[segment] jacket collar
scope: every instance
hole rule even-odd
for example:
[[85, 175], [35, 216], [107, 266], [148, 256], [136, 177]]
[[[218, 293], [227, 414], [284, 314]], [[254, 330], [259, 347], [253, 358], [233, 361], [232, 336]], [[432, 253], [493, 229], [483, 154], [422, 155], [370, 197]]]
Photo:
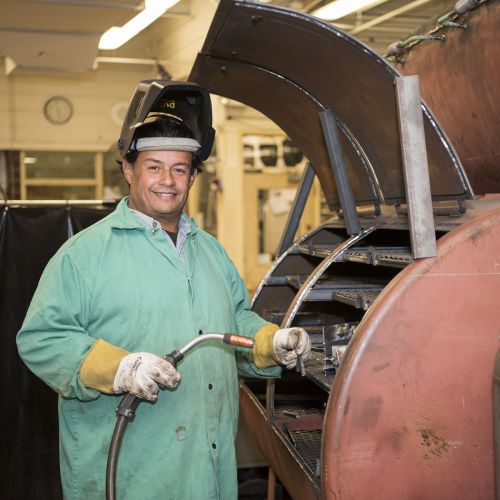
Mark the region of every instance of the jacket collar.
[[[128, 208], [129, 197], [127, 196], [120, 201], [112, 215], [112, 222], [111, 227], [117, 229], [135, 229], [144, 231], [146, 227]], [[196, 234], [199, 230], [194, 220], [183, 214], [185, 220], [190, 224], [191, 234]]]

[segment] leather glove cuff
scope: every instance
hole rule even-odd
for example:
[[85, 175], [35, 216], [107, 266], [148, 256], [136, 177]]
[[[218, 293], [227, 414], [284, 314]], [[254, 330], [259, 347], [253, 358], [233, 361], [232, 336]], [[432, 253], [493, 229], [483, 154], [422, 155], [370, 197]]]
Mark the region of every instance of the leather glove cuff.
[[260, 328], [255, 335], [255, 345], [252, 351], [253, 361], [257, 368], [266, 368], [278, 365], [277, 360], [275, 360], [273, 356], [274, 352], [273, 347], [273, 342], [274, 334], [279, 328], [277, 325], [269, 323], [268, 324]]
[[113, 382], [121, 360], [130, 353], [125, 350], [108, 343], [102, 339], [98, 339], [91, 348], [81, 364], [79, 374], [80, 380], [85, 386], [107, 394], [113, 394]]

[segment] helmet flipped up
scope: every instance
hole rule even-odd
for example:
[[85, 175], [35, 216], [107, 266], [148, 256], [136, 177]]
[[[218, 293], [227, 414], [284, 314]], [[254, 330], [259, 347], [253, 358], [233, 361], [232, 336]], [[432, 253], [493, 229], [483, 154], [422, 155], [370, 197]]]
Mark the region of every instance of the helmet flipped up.
[[215, 131], [212, 127], [212, 114], [210, 97], [207, 90], [197, 84], [189, 82], [176, 82], [168, 80], [144, 80], [139, 83], [131, 100], [127, 114], [123, 124], [118, 143], [118, 149], [122, 157], [134, 149], [134, 133], [145, 121], [149, 114], [159, 113], [172, 115], [182, 121], [191, 131], [195, 140], [201, 145], [197, 152], [202, 161], [206, 160], [210, 154], [214, 141]]

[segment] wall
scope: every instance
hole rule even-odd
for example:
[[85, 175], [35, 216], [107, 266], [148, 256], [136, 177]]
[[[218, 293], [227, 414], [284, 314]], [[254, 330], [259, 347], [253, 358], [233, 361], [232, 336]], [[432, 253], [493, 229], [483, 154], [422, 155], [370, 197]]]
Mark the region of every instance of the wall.
[[[137, 82], [142, 79], [155, 77], [150, 66], [127, 66], [115, 65], [101, 65], [98, 69], [83, 75], [55, 75], [21, 72], [16, 70], [7, 77], [3, 71], [0, 77], [0, 113], [3, 118], [0, 122], [0, 149], [21, 150], [45, 150], [106, 151], [116, 143], [121, 127], [112, 117], [113, 110], [123, 118], [123, 108], [127, 106]], [[63, 95], [70, 99], [74, 109], [73, 116], [65, 125], [53, 125], [44, 118], [43, 110], [45, 102], [54, 95]]]
[[214, 15], [218, 2], [214, 0], [190, 0], [189, 15], [178, 19], [163, 19], [152, 27], [150, 34], [151, 40], [150, 53], [158, 55], [160, 59], [165, 60], [166, 68], [174, 79], [187, 79], [197, 54], [201, 49], [211, 21]]

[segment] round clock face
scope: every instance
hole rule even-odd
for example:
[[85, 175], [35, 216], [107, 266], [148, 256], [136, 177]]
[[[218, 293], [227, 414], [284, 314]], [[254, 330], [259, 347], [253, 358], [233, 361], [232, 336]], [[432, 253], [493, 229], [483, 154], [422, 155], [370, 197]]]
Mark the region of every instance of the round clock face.
[[67, 98], [63, 96], [54, 96], [47, 100], [44, 106], [44, 114], [46, 118], [50, 123], [58, 125], [63, 124], [68, 122], [72, 116], [73, 112], [73, 107], [71, 101]]

